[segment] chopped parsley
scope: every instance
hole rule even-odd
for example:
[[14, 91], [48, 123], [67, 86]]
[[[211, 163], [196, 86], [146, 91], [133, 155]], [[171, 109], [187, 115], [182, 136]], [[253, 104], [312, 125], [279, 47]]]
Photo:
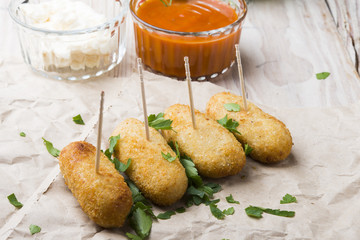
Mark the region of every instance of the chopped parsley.
[[282, 198], [284, 199], [280, 200], [280, 204], [296, 203], [297, 201], [296, 197], [293, 196], [289, 194], [287, 194]]
[[41, 229], [39, 226], [31, 224], [29, 227], [30, 232], [32, 235], [36, 233], [38, 233], [42, 230]]
[[164, 117], [164, 113], [160, 113], [156, 115], [154, 114], [152, 114], [148, 116], [148, 124], [149, 126], [154, 128], [157, 130], [172, 130], [172, 129], [171, 125], [173, 121], [169, 119], [165, 119]]
[[235, 103], [226, 103], [225, 105], [224, 103], [224, 107], [227, 111], [234, 112], [239, 112], [240, 110], [240, 105]]
[[220, 210], [215, 203], [212, 203], [209, 205], [210, 209], [210, 210], [213, 216], [217, 217], [216, 218], [221, 220], [225, 218], [225, 213], [224, 215], [223, 211]]
[[24, 132], [20, 132], [19, 136], [20, 135], [22, 137], [26, 137], [26, 134]]
[[246, 144], [244, 146], [244, 151], [246, 156], [248, 156], [253, 150], [253, 149], [250, 145]]
[[152, 227], [153, 219], [157, 219], [152, 210], [152, 207], [144, 197], [136, 186], [131, 180], [127, 179], [126, 181], [132, 193], [133, 203], [132, 208], [128, 217], [131, 227], [133, 228], [137, 235], [134, 235], [130, 233], [125, 234], [130, 238], [135, 240], [146, 238], [150, 233]]
[[60, 155], [60, 150], [56, 149], [51, 142], [48, 141], [43, 138], [42, 137], [44, 145], [46, 146], [47, 150], [52, 156], [57, 157]]
[[235, 209], [232, 207], [229, 208], [224, 210], [223, 209], [223, 213], [226, 215], [233, 215], [235, 213]]
[[73, 121], [77, 124], [81, 125], [85, 125], [85, 124], [80, 114], [77, 115], [73, 117]]
[[258, 218], [262, 218], [262, 215], [264, 212], [270, 214], [285, 217], [293, 217], [295, 216], [295, 212], [293, 211], [288, 211], [277, 209], [263, 208], [254, 206], [250, 206], [245, 209], [246, 214], [251, 217]]
[[171, 6], [172, 2], [172, 0], [169, 1], [169, 2], [166, 0], [160, 0], [163, 4], [165, 7]]
[[167, 220], [165, 219], [170, 219], [172, 215], [175, 215], [176, 214], [175, 211], [170, 210], [168, 211], [167, 211], [163, 213], [158, 214], [157, 217], [158, 219]]
[[318, 80], [323, 80], [327, 78], [330, 74], [329, 72], [320, 72], [322, 73], [318, 73], [317, 72], [316, 77]]
[[230, 118], [229, 120], [227, 115], [223, 118], [216, 121], [231, 132], [233, 133], [242, 134], [238, 131], [237, 131], [236, 127], [240, 126], [238, 125], [240, 124], [236, 121]]
[[239, 201], [235, 201], [231, 193], [230, 195], [226, 197], [226, 201], [229, 203], [240, 204]]
[[8, 196], [7, 197], [10, 203], [14, 206], [19, 209], [23, 207], [23, 204], [17, 200], [17, 199], [14, 193], [13, 193]]
[[171, 154], [170, 153], [164, 154], [161, 150], [161, 154], [164, 159], [171, 163], [172, 162], [176, 159], [176, 156], [171, 156]]
[[114, 149], [117, 143], [120, 138], [120, 134], [116, 136], [111, 136], [109, 139], [109, 153], [112, 155], [114, 153]]

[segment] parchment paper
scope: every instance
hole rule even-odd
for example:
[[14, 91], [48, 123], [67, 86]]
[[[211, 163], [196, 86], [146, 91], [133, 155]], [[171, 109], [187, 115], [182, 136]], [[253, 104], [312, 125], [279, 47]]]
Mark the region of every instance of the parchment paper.
[[[209, 207], [204, 205], [188, 208], [185, 213], [173, 215], [170, 220], [160, 220], [154, 223], [149, 239], [325, 239], [356, 239], [360, 234], [360, 206], [357, 202], [360, 197], [360, 102], [346, 107], [328, 108], [279, 109], [274, 106], [260, 106], [264, 110], [282, 120], [288, 127], [292, 135], [294, 144], [291, 155], [283, 162], [272, 165], [263, 165], [248, 158], [245, 167], [238, 175], [217, 180], [205, 179], [207, 181], [219, 183], [224, 189], [214, 196], [221, 199], [218, 205], [220, 209], [235, 207], [235, 214], [220, 221], [212, 216]], [[57, 160], [48, 154], [41, 138], [47, 139], [60, 149], [73, 141], [85, 139], [96, 146], [96, 128], [100, 91], [105, 89], [105, 101], [102, 144], [103, 149], [107, 148], [107, 139], [118, 123], [128, 117], [134, 117], [143, 120], [139, 80], [136, 73], [130, 78], [104, 78], [91, 81], [74, 83], [54, 81], [37, 76], [20, 76], [23, 72], [11, 71], [10, 67], [16, 68], [16, 64], [7, 67], [8, 80], [3, 80], [1, 84], [7, 86], [0, 89], [0, 188], [2, 195], [0, 199], [0, 239], [126, 239], [125, 233], [131, 231], [127, 224], [122, 229], [103, 229], [92, 222], [82, 211], [76, 200], [66, 186], [59, 170]], [[188, 95], [186, 83], [155, 75], [145, 72], [145, 85], [149, 114], [162, 112], [169, 106], [176, 103], [188, 104]], [[193, 82], [195, 107], [204, 112], [206, 103], [212, 95], [225, 89], [212, 84]], [[244, 209], [250, 205], [296, 211], [295, 218], [287, 218], [264, 214], [262, 219], [254, 219], [247, 216]], [[11, 205], [5, 197], [13, 192], [24, 205], [19, 211]], [[286, 193], [296, 196], [298, 203], [284, 205], [278, 203]], [[154, 207], [155, 214], [182, 206], [185, 202], [181, 201], [173, 206], [166, 208]], [[72, 117], [80, 113], [85, 121], [85, 126], [77, 125], [72, 121]], [[31, 236], [28, 228], [30, 224], [36, 224], [42, 228], [41, 232]], [[225, 197], [231, 194], [241, 205], [227, 203]], [[24, 138], [18, 136], [21, 131], [28, 135]], [[11, 83], [21, 79], [22, 83]]]

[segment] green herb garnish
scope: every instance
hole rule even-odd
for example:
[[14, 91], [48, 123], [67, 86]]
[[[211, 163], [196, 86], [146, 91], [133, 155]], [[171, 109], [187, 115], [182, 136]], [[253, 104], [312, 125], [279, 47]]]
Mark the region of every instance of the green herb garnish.
[[180, 207], [175, 210], [177, 213], [183, 213], [187, 210], [183, 207]]
[[80, 114], [77, 115], [73, 117], [73, 121], [77, 124], [81, 125], [85, 125], [85, 124]]
[[284, 199], [280, 200], [280, 204], [296, 203], [297, 201], [296, 197], [293, 196], [289, 194], [287, 194], [282, 198]]
[[120, 134], [116, 136], [111, 136], [109, 139], [109, 153], [112, 155], [114, 153], [114, 149], [117, 143], [120, 138]]
[[233, 198], [232, 194], [230, 194], [230, 195], [226, 197], [227, 202], [229, 203], [240, 204], [239, 201], [235, 201]]
[[246, 156], [248, 156], [253, 150], [254, 149], [247, 144], [245, 144], [244, 147], [244, 151]]
[[227, 111], [234, 112], [239, 112], [240, 110], [240, 105], [235, 103], [226, 103], [225, 105], [224, 103], [224, 107]]
[[169, 2], [166, 0], [160, 0], [163, 4], [165, 7], [171, 6], [172, 2], [172, 0], [169, 1]]
[[133, 205], [128, 218], [131, 226], [135, 231], [137, 235], [134, 235], [128, 232], [127, 235], [130, 239], [143, 239], [147, 237], [150, 233], [153, 221], [156, 217], [152, 211], [152, 207], [144, 197], [136, 186], [131, 180], [127, 179], [126, 181], [131, 191], [134, 204]]
[[238, 131], [237, 131], [236, 127], [240, 126], [238, 125], [240, 124], [236, 121], [230, 118], [229, 120], [227, 117], [227, 115], [223, 118], [216, 121], [231, 132], [233, 133], [242, 134]]
[[60, 155], [60, 150], [59, 150], [55, 148], [54, 148], [52, 143], [48, 141], [43, 138], [42, 137], [44, 145], [46, 146], [47, 150], [52, 156], [57, 157]]
[[175, 211], [170, 210], [168, 211], [167, 211], [163, 213], [158, 214], [157, 218], [160, 219], [164, 220], [172, 218], [171, 217], [171, 216], [176, 214]]
[[172, 129], [171, 125], [173, 121], [169, 119], [165, 119], [164, 117], [164, 113], [160, 113], [156, 115], [154, 114], [152, 114], [148, 116], [148, 124], [149, 126], [154, 128], [157, 130], [172, 130]]
[[38, 233], [42, 230], [41, 229], [39, 226], [31, 224], [29, 227], [30, 232], [32, 235], [36, 233]]
[[210, 209], [210, 210], [213, 216], [217, 217], [216, 218], [221, 220], [225, 218], [225, 214], [218, 208], [216, 204], [212, 203], [209, 205]]
[[322, 73], [318, 73], [317, 72], [316, 77], [318, 80], [323, 80], [327, 78], [330, 74], [329, 72], [320, 72]]
[[172, 157], [170, 153], [164, 154], [161, 150], [161, 154], [163, 158], [171, 163], [172, 162], [176, 159], [176, 156]]
[[146, 213], [142, 208], [138, 207], [132, 211], [130, 219], [130, 224], [133, 229], [134, 229], [138, 236], [142, 238], [142, 239], [146, 237], [150, 234], [150, 232], [152, 225], [152, 221], [153, 223], [151, 216]]
[[18, 201], [14, 193], [13, 193], [8, 196], [7, 197], [10, 203], [17, 208], [18, 208], [18, 209], [23, 207], [23, 204]]
[[134, 240], [144, 240], [142, 238], [136, 235], [130, 233], [126, 233], [126, 235], [129, 239]]
[[26, 137], [26, 134], [24, 132], [20, 132], [19, 136], [20, 135], [22, 137]]
[[121, 162], [116, 158], [112, 159], [109, 160], [115, 165], [115, 169], [119, 171], [120, 172], [125, 172], [127, 170], [131, 163], [131, 158], [129, 158], [126, 164], [125, 164]]
[[276, 209], [263, 208], [254, 206], [250, 206], [245, 209], [246, 214], [251, 217], [258, 218], [262, 218], [262, 215], [264, 212], [270, 214], [285, 217], [293, 217], [295, 216], [295, 212], [293, 211], [287, 211]]
[[226, 215], [233, 215], [235, 211], [236, 210], [232, 207], [229, 208], [224, 210], [223, 209], [223, 213]]

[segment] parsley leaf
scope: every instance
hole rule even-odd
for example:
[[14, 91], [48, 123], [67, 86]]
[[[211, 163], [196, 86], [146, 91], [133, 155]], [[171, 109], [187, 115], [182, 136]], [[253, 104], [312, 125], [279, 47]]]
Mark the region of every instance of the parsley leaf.
[[160, 113], [156, 115], [154, 114], [152, 114], [148, 116], [148, 124], [149, 126], [154, 128], [157, 130], [161, 129], [166, 130], [172, 130], [172, 129], [171, 125], [173, 121], [169, 119], [165, 119], [164, 117], [164, 113]]
[[13, 193], [8, 196], [7, 197], [10, 203], [17, 208], [18, 208], [18, 209], [23, 207], [23, 204], [18, 201], [14, 193]]
[[238, 125], [240, 124], [236, 121], [230, 118], [229, 120], [227, 117], [227, 115], [223, 118], [216, 121], [231, 132], [233, 133], [242, 134], [238, 131], [237, 131], [236, 127], [240, 126]]
[[226, 197], [227, 202], [229, 203], [240, 204], [239, 201], [235, 201], [233, 198], [232, 194], [230, 194], [230, 195]]
[[322, 73], [318, 73], [317, 72], [316, 77], [318, 80], [323, 80], [327, 78], [330, 74], [329, 72], [320, 72]]
[[224, 104], [224, 107], [227, 111], [238, 112], [240, 111], [240, 105], [235, 103], [228, 103]]
[[296, 197], [293, 196], [289, 194], [287, 194], [282, 198], [284, 199], [280, 200], [280, 204], [296, 203], [297, 201]]
[[248, 216], [256, 218], [262, 218], [263, 208], [256, 207], [252, 206], [250, 206], [246, 208], [245, 211]]
[[225, 218], [225, 214], [218, 208], [216, 204], [212, 203], [209, 205], [210, 209], [210, 210], [213, 216], [217, 217], [216, 218], [221, 220]]
[[41, 229], [39, 226], [31, 224], [29, 227], [30, 232], [32, 235], [36, 233], [38, 233], [42, 230]]
[[147, 201], [143, 195], [142, 195], [140, 191], [132, 181], [128, 179], [125, 180], [130, 189], [132, 193], [132, 196], [134, 204], [138, 202], [147, 202]]
[[150, 215], [146, 214], [146, 213], [142, 208], [138, 207], [132, 212], [130, 219], [130, 224], [137, 234], [139, 236], [142, 238], [143, 238], [147, 237], [150, 233], [150, 232], [152, 225], [152, 220]]
[[251, 217], [257, 218], [261, 218], [263, 212], [274, 215], [285, 217], [293, 217], [295, 216], [295, 212], [293, 211], [288, 211], [276, 209], [264, 208], [254, 206], [250, 206], [245, 209], [246, 214]]
[[180, 207], [175, 210], [177, 213], [183, 213], [187, 210], [183, 207]]
[[168, 211], [167, 211], [163, 213], [158, 214], [157, 218], [160, 219], [164, 220], [172, 218], [171, 217], [171, 216], [176, 214], [175, 211], [170, 210]]
[[73, 117], [73, 121], [77, 124], [81, 125], [85, 125], [85, 124], [80, 114], [77, 115]]
[[117, 143], [120, 138], [120, 134], [116, 136], [111, 136], [109, 139], [110, 144], [109, 147], [109, 153], [112, 155], [114, 151], [114, 149]]
[[229, 208], [224, 210], [223, 209], [223, 213], [226, 215], [233, 215], [235, 211], [236, 210], [232, 207]]
[[144, 240], [142, 238], [136, 235], [130, 233], [126, 233], [126, 235], [129, 239], [134, 240]]
[[198, 174], [198, 172], [195, 166], [195, 165], [191, 160], [183, 158], [180, 158], [180, 161], [185, 169], [186, 174], [191, 183], [193, 183], [197, 186], [201, 186], [203, 183], [201, 178]]
[[19, 136], [20, 135], [22, 137], [26, 137], [26, 134], [24, 132], [20, 132]]
[[170, 153], [164, 154], [161, 150], [161, 154], [163, 158], [171, 163], [172, 162], [176, 159], [176, 156], [172, 157]]
[[121, 162], [116, 158], [113, 159], [113, 161], [110, 157], [110, 161], [115, 165], [115, 169], [119, 171], [120, 172], [125, 172], [127, 170], [131, 163], [131, 158], [129, 158], [126, 164], [125, 164]]
[[268, 208], [264, 209], [264, 212], [269, 214], [285, 217], [293, 217], [295, 216], [295, 212], [293, 211], [288, 211], [277, 209], [271, 209]]
[[45, 147], [46, 145], [47, 150], [52, 156], [57, 157], [60, 155], [60, 150], [59, 150], [55, 148], [54, 148], [52, 143], [48, 141], [43, 138], [42, 137]]
[[253, 150], [254, 149], [247, 144], [245, 144], [244, 149], [245, 155], [248, 156]]

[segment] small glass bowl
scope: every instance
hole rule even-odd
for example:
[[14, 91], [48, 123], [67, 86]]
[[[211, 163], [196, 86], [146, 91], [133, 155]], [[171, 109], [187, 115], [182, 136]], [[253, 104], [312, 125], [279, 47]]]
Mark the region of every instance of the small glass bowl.
[[247, 11], [245, 0], [218, 0], [224, 2], [235, 10], [238, 16], [236, 21], [224, 27], [208, 31], [196, 32], [180, 32], [163, 29], [152, 25], [139, 18], [136, 14], [137, 10], [146, 0], [130, 0], [130, 11], [133, 17], [136, 49], [137, 55], [143, 62], [153, 72], [180, 79], [185, 79], [184, 57], [188, 55], [189, 59], [190, 70], [192, 79], [200, 81], [210, 80], [227, 71], [234, 62], [235, 58], [235, 45], [240, 42], [241, 26], [246, 15]]
[[128, 10], [129, 0], [115, 0], [111, 1], [95, 0], [81, 0], [97, 12], [106, 17], [106, 22], [100, 25], [84, 29], [63, 31], [45, 29], [32, 26], [26, 22], [26, 18], [24, 17], [20, 8], [21, 4], [48, 2], [48, 0], [11, 0], [9, 6], [9, 12], [13, 20], [15, 21], [22, 53], [25, 62], [35, 71], [47, 77], [54, 78], [60, 80], [84, 80], [101, 75], [111, 70], [120, 63], [126, 51], [126, 15]]

